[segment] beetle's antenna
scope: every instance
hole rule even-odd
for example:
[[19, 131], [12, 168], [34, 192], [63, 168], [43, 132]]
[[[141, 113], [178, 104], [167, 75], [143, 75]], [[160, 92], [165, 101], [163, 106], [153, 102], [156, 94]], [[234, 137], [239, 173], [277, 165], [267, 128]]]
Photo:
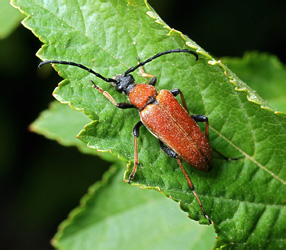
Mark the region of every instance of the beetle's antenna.
[[62, 64], [66, 65], [75, 66], [85, 70], [95, 75], [99, 78], [100, 78], [105, 81], [109, 83], [113, 82], [117, 83], [115, 82], [117, 81], [111, 78], [106, 78], [91, 69], [90, 69], [83, 65], [72, 62], [64, 61], [48, 60], [50, 61], [45, 61], [40, 63], [38, 67], [40, 68], [42, 66], [46, 64], [51, 64], [49, 63], [56, 64]]
[[196, 58], [197, 61], [198, 59], [198, 54], [194, 52], [187, 49], [175, 49], [173, 50], [169, 50], [162, 52], [161, 52], [146, 60], [140, 63], [135, 66], [128, 69], [123, 75], [126, 75], [132, 72], [138, 68], [144, 65], [161, 56], [164, 55], [172, 53], [178, 53], [183, 52], [193, 54]]

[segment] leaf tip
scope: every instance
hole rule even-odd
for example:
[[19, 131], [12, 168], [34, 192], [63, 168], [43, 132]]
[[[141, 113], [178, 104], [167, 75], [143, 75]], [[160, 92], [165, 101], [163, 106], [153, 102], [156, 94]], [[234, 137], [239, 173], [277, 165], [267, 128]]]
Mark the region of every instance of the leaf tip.
[[50, 240], [50, 244], [53, 246], [56, 246], [57, 240], [56, 242], [56, 238], [55, 240], [54, 238]]

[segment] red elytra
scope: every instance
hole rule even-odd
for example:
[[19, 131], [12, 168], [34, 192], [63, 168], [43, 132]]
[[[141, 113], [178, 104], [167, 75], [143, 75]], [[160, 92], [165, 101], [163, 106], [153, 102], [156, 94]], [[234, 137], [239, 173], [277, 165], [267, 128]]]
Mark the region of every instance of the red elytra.
[[[162, 90], [154, 95], [156, 102], [145, 107], [140, 113], [140, 117], [142, 122], [149, 131], [169, 148], [176, 152], [180, 158], [190, 165], [202, 171], [206, 172], [210, 170], [213, 162], [212, 155], [212, 149], [207, 139], [195, 121], [181, 105], [170, 91]], [[130, 97], [129, 98], [130, 102], [135, 105]]]
[[[169, 50], [159, 53], [129, 69], [123, 75], [117, 75], [112, 78], [107, 78], [92, 70], [83, 65], [72, 62], [51, 60], [40, 63], [39, 67], [49, 63], [70, 65], [78, 67], [88, 71], [97, 77], [111, 84], [119, 93], [127, 95], [130, 103], [117, 103], [110, 94], [99, 87], [92, 81], [94, 88], [104, 95], [108, 99], [117, 107], [122, 109], [133, 108], [137, 108], [139, 112], [141, 121], [136, 124], [133, 129], [134, 141], [134, 166], [132, 172], [129, 177], [128, 183], [130, 183], [136, 172], [139, 163], [137, 145], [137, 139], [139, 135], [139, 128], [143, 125], [158, 139], [161, 149], [169, 156], [176, 159], [188, 183], [188, 185], [198, 202], [205, 217], [211, 225], [211, 221], [205, 211], [200, 200], [195, 192], [192, 182], [180, 160], [181, 158], [188, 164], [202, 171], [206, 172], [211, 169], [213, 162], [212, 149], [208, 140], [208, 118], [203, 115], [189, 115], [183, 94], [178, 88], [170, 91], [164, 90], [157, 92], [154, 86], [157, 80], [155, 76], [144, 73], [142, 66], [163, 55], [174, 53], [188, 53], [194, 55], [198, 61], [198, 56], [195, 52], [184, 49], [176, 49], [174, 50]], [[130, 73], [140, 68], [143, 77], [152, 77], [151, 81], [147, 84], [136, 84], [133, 77]], [[205, 122], [206, 126], [205, 135], [201, 130], [196, 122]], [[183, 106], [174, 97], [180, 94]]]

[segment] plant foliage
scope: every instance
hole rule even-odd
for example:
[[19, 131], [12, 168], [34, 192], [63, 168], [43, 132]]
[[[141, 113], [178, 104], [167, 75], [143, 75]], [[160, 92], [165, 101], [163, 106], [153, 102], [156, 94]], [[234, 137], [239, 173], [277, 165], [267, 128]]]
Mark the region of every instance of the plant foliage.
[[[123, 1], [112, 0], [108, 1], [73, 2], [69, 1], [40, 1], [36, 3], [26, 0], [14, 0], [13, 4], [28, 16], [22, 23], [43, 41], [44, 45], [37, 54], [43, 60], [65, 60], [80, 63], [108, 77], [124, 72], [128, 68], [137, 64], [137, 56], [143, 60], [157, 53], [168, 49], [185, 48], [195, 51], [200, 55], [197, 63], [192, 55], [182, 53], [168, 55], [161, 57], [146, 65], [145, 71], [158, 77], [157, 89], [170, 89], [178, 88], [184, 93], [188, 107], [192, 114], [203, 114], [209, 116], [210, 128], [210, 141], [212, 146], [229, 157], [239, 156], [239, 161], [227, 162], [215, 154], [214, 169], [209, 173], [203, 173], [185, 165], [206, 211], [212, 220], [218, 237], [217, 246], [285, 248], [286, 220], [285, 198], [286, 176], [285, 168], [286, 142], [285, 130], [286, 124], [285, 114], [274, 111], [253, 91], [224, 65], [216, 60], [186, 36], [165, 24], [151, 7], [143, 0]], [[140, 119], [136, 110], [118, 110], [102, 95], [93, 88], [89, 80], [93, 78], [99, 86], [108, 91], [118, 101], [126, 101], [126, 97], [119, 95], [111, 86], [78, 68], [55, 64], [55, 68], [64, 79], [54, 91], [54, 95], [61, 103], [67, 103], [76, 110], [81, 110], [92, 120], [81, 132], [78, 137], [92, 148], [111, 152], [123, 160], [133, 162], [134, 154], [132, 132], [132, 127]], [[179, 202], [182, 209], [189, 213], [190, 218], [206, 223], [199, 206], [189, 189], [184, 177], [175, 160], [170, 159], [160, 151], [158, 142], [146, 129], [142, 129], [139, 141], [139, 152], [140, 166], [134, 179], [133, 183], [145, 188], [158, 189], [167, 196]], [[149, 82], [136, 73], [133, 74], [137, 82]], [[131, 173], [129, 169], [125, 176]]]

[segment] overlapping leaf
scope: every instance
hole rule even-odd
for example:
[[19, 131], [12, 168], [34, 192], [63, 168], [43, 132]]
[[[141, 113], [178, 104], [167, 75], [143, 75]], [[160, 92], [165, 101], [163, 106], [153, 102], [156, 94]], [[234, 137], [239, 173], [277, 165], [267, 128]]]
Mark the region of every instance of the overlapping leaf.
[[9, 5], [9, 1], [4, 0], [0, 0], [0, 6], [1, 4], [0, 13], [0, 39], [3, 39], [10, 35], [14, 30], [15, 28], [19, 26], [20, 22], [20, 21], [24, 16], [22, 15], [14, 9]]
[[273, 107], [279, 111], [286, 112], [286, 90], [285, 86], [286, 78], [286, 72], [285, 67], [279, 60], [276, 55], [271, 55], [267, 53], [252, 52], [248, 52], [241, 58], [228, 58], [230, 57], [223, 58], [224, 63], [232, 70], [244, 81], [250, 86]]

